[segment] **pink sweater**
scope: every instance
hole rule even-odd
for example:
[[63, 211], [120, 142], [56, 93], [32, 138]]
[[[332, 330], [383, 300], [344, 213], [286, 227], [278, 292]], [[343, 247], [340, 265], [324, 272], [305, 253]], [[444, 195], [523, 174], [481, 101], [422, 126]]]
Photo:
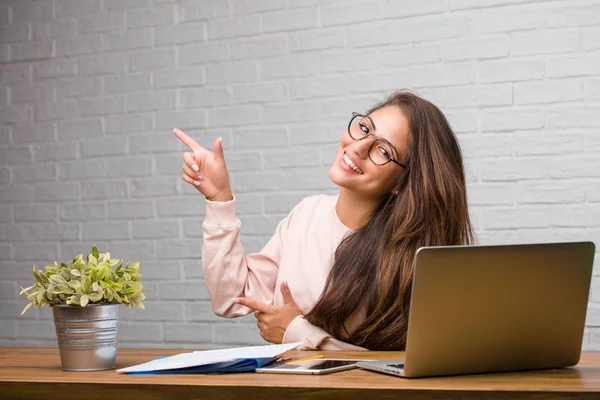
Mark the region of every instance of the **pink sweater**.
[[[322, 293], [332, 262], [335, 251], [345, 234], [351, 232], [339, 219], [335, 210], [337, 196], [315, 195], [304, 199], [279, 223], [273, 236], [260, 253], [245, 254], [240, 239], [240, 221], [235, 212], [235, 199], [228, 202], [216, 202], [206, 201], [206, 217], [203, 224], [204, 242], [202, 258], [205, 278], [214, 311], [217, 315], [232, 318], [249, 314], [253, 310], [233, 302], [233, 297], [249, 297], [269, 304], [282, 305], [283, 301], [279, 288], [282, 281], [287, 280], [293, 299], [303, 314], [311, 310]], [[285, 333], [282, 343], [303, 342], [298, 349], [347, 350], [367, 350], [334, 338], [322, 329], [311, 324], [301, 315], [290, 323]], [[351, 332], [364, 318], [364, 314], [359, 311], [356, 316], [347, 322], [347, 327]]]

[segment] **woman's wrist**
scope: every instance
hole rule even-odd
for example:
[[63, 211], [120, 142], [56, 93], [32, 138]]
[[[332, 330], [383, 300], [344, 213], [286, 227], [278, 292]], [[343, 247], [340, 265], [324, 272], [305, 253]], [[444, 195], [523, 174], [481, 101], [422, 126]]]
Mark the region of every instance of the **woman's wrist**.
[[232, 201], [233, 199], [233, 195], [231, 190], [230, 190], [226, 192], [221, 194], [221, 193], [211, 198], [207, 197], [205, 198], [208, 200], [214, 202], [225, 202]]

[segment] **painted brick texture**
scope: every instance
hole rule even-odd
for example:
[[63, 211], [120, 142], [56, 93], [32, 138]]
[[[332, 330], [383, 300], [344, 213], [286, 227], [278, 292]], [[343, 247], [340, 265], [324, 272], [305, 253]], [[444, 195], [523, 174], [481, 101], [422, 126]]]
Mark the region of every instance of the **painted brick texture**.
[[[596, 1], [443, 0], [412, 2], [381, 0], [342, 1], [324, 0], [248, 0], [196, 1], [133, 0], [76, 1], [62, 0], [6, 0], [0, 7], [0, 346], [55, 346], [50, 310], [34, 310], [19, 318], [25, 300], [17, 296], [19, 287], [31, 281], [31, 266], [71, 257], [97, 244], [123, 259], [141, 261], [148, 300], [144, 311], [122, 309], [120, 346], [213, 348], [262, 343], [252, 317], [231, 321], [213, 316], [201, 268], [201, 225], [205, 210], [201, 195], [180, 180], [182, 146], [171, 133], [173, 126], [184, 129], [208, 147], [216, 137], [222, 136], [242, 224], [242, 240], [248, 252], [261, 250], [280, 219], [305, 195], [336, 192], [327, 175], [334, 149], [353, 110], [363, 111], [396, 89], [408, 87], [437, 104], [447, 115], [460, 140], [466, 162], [470, 208], [481, 244], [570, 240], [600, 240], [600, 4]], [[600, 271], [595, 270], [584, 342], [585, 349], [600, 349]]]

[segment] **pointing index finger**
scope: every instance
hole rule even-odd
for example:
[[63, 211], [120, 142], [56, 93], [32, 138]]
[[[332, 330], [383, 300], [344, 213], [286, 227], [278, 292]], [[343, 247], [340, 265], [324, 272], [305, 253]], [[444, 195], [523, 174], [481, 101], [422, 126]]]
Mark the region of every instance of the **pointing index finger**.
[[193, 151], [197, 151], [201, 149], [201, 146], [185, 133], [175, 127], [174, 132], [178, 139], [186, 145], [189, 149]]
[[262, 312], [269, 312], [272, 306], [268, 304], [263, 303], [254, 299], [242, 297], [238, 297], [233, 300], [238, 304], [245, 306], [254, 310]]

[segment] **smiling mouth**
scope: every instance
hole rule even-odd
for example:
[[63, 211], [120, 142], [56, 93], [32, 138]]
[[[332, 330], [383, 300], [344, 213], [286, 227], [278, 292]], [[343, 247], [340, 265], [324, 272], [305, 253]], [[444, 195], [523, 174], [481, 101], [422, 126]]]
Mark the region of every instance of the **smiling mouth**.
[[344, 163], [357, 173], [359, 174], [363, 174], [364, 172], [348, 157], [346, 153], [344, 153], [342, 159]]

